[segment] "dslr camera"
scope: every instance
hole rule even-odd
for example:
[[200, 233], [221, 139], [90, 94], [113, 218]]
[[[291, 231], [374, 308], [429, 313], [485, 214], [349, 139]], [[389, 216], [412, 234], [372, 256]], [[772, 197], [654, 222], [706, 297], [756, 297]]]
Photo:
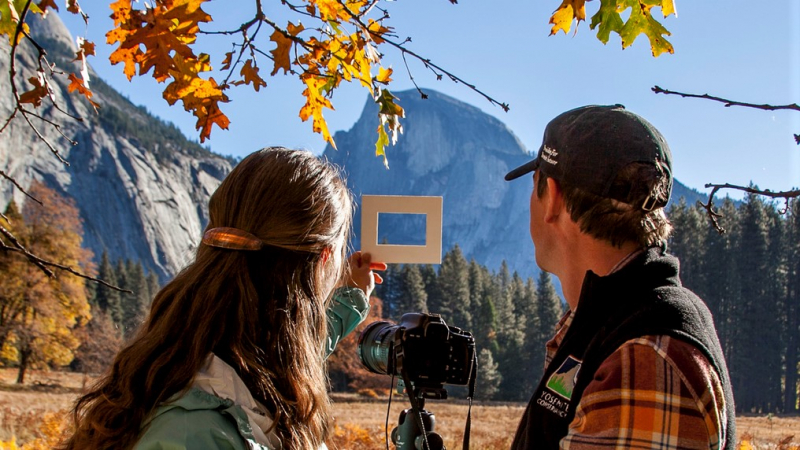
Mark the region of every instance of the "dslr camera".
[[418, 313], [408, 313], [403, 315], [399, 324], [383, 321], [373, 322], [362, 331], [358, 345], [358, 354], [363, 365], [373, 373], [402, 376], [404, 371], [410, 382], [417, 386], [436, 389], [441, 388], [443, 384], [464, 385], [469, 383], [475, 357], [475, 342], [472, 333], [447, 325], [440, 315]]

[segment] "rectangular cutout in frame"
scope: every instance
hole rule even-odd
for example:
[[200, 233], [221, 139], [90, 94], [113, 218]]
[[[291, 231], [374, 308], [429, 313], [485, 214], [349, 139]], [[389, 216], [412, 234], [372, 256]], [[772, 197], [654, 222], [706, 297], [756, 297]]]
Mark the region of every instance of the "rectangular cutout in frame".
[[[442, 226], [442, 197], [408, 196], [386, 196], [362, 195], [362, 204], [361, 251], [370, 253], [373, 261], [391, 263], [434, 264], [441, 264]], [[425, 245], [402, 245], [378, 244], [378, 221], [380, 213], [411, 214], [421, 214], [426, 216], [425, 225]]]

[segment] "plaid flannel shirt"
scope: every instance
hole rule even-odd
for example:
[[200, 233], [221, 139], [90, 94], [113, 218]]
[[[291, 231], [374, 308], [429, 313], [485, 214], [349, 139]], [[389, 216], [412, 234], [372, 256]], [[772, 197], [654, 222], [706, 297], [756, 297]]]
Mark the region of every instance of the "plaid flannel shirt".
[[[561, 449], [579, 450], [601, 448], [648, 449], [718, 449], [724, 440], [726, 418], [722, 416], [724, 409], [724, 395], [719, 377], [705, 356], [693, 346], [683, 341], [665, 336], [646, 336], [627, 341], [603, 362], [584, 391], [567, 434], [560, 442]], [[547, 344], [546, 365], [550, 363], [571, 322], [572, 312], [568, 311], [556, 327], [556, 334]]]

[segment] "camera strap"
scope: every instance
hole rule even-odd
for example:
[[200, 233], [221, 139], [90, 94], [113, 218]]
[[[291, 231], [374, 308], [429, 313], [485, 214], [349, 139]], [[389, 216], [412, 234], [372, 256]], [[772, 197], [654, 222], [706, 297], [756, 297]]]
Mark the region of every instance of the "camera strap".
[[468, 450], [470, 441], [471, 415], [471, 410], [475, 389], [477, 374], [477, 354], [473, 354], [473, 358], [472, 365], [468, 387], [468, 413], [465, 428], [462, 450]]

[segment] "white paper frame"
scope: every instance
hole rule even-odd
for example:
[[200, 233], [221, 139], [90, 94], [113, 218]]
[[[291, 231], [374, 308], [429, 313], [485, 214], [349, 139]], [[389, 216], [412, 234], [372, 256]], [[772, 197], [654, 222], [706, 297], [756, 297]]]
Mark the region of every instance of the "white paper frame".
[[[362, 221], [361, 234], [361, 251], [371, 253], [372, 261], [390, 263], [435, 264], [441, 264], [442, 242], [442, 222], [443, 198], [430, 196], [401, 196], [363, 195], [361, 217]], [[377, 243], [379, 213], [422, 214], [426, 215], [425, 245], [409, 245], [381, 244]]]

